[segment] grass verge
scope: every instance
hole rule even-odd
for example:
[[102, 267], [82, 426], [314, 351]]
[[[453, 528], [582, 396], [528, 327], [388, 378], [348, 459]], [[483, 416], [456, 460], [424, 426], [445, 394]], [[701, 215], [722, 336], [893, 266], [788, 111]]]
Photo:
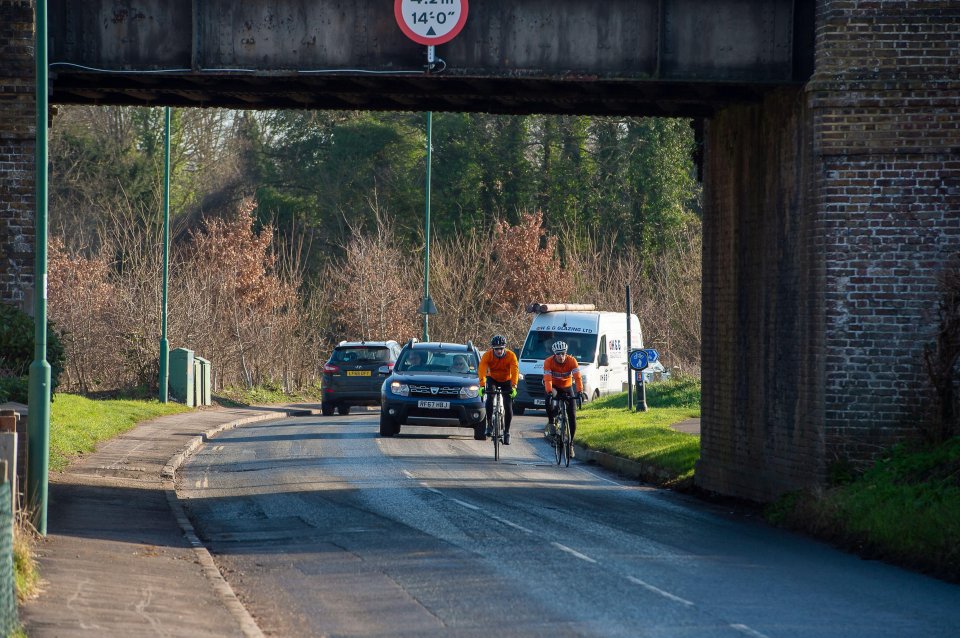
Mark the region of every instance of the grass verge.
[[99, 442], [126, 432], [139, 422], [163, 415], [188, 411], [192, 408], [175, 403], [161, 403], [156, 400], [92, 400], [81, 396], [68, 394], [57, 394], [51, 404], [50, 423], [50, 449], [49, 470], [60, 471], [66, 467], [71, 457], [93, 451]]
[[233, 407], [251, 405], [264, 405], [290, 403], [310, 402], [319, 403], [321, 399], [321, 391], [319, 386], [306, 388], [292, 393], [286, 393], [279, 384], [270, 383], [252, 388], [238, 387], [225, 388], [215, 397], [218, 403], [226, 407]]
[[615, 394], [587, 404], [577, 415], [577, 442], [583, 447], [628, 459], [658, 469], [654, 473], [658, 478], [656, 482], [682, 488], [692, 480], [695, 464], [700, 454], [700, 436], [674, 431], [669, 425], [691, 418], [700, 416], [700, 385], [698, 379], [682, 377], [648, 385], [646, 391], [648, 412], [627, 412], [627, 393]]
[[841, 484], [813, 492], [789, 493], [767, 509], [767, 519], [772, 523], [818, 536], [864, 556], [895, 563], [951, 581], [960, 583], [960, 447], [960, 436], [936, 446], [897, 445], [861, 476], [850, 478]]

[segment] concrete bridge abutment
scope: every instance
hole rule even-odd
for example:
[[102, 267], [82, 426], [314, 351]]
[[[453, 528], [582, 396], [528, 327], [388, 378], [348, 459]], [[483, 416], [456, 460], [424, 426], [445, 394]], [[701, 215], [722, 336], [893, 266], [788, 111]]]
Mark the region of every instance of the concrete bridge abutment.
[[815, 73], [803, 90], [776, 92], [758, 105], [725, 108], [707, 123], [705, 173], [702, 459], [697, 471], [697, 484], [712, 491], [765, 502], [784, 492], [827, 482], [834, 468], [865, 463], [891, 444], [919, 435], [933, 396], [921, 357], [936, 331], [937, 275], [960, 249], [960, 6], [957, 2], [820, 0], [817, 4]]

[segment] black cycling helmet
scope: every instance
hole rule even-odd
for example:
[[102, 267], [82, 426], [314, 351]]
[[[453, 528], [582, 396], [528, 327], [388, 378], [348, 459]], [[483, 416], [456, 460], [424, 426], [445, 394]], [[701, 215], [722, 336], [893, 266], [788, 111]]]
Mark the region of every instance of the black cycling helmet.
[[506, 338], [499, 334], [492, 337], [491, 342], [491, 347], [495, 348], [506, 347]]

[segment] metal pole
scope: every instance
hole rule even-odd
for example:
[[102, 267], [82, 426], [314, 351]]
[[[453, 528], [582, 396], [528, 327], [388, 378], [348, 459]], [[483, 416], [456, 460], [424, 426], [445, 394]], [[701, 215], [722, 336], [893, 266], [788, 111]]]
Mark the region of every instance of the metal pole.
[[170, 139], [171, 111], [170, 107], [165, 107], [164, 146], [163, 224], [163, 252], [162, 285], [161, 328], [159, 348], [159, 402], [168, 403], [169, 369], [169, 344], [167, 338], [168, 282], [169, 250], [170, 235], [169, 224], [170, 158]]
[[427, 111], [426, 172], [426, 188], [425, 231], [424, 283], [423, 318], [423, 341], [429, 341], [429, 333], [428, 329], [430, 300], [429, 287], [430, 224], [431, 169], [432, 151], [432, 111]]
[[47, 511], [50, 415], [51, 369], [47, 359], [47, 267], [48, 159], [48, 112], [49, 106], [47, 56], [47, 0], [37, 0], [35, 9], [36, 111], [35, 171], [36, 181], [34, 312], [35, 334], [35, 357], [29, 371], [28, 404], [28, 435], [29, 439], [27, 497], [28, 507], [33, 508], [34, 527], [45, 537], [47, 526]]
[[645, 412], [649, 409], [646, 400], [645, 383], [643, 373], [641, 370], [640, 376], [640, 380], [638, 384], [638, 389], [637, 412]]
[[626, 333], [627, 338], [628, 374], [627, 390], [628, 394], [628, 410], [633, 410], [633, 376], [634, 372], [629, 363], [629, 358], [632, 352], [631, 325], [630, 314], [631, 316], [631, 300], [630, 285], [626, 285], [626, 320], [627, 324]]

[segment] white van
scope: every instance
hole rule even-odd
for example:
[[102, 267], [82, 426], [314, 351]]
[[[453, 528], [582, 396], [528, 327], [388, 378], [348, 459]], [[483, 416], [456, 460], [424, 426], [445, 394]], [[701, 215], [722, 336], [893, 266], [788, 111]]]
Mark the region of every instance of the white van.
[[[552, 354], [551, 345], [559, 339], [568, 344], [569, 352], [578, 362], [588, 401], [607, 394], [621, 392], [628, 378], [628, 354], [631, 348], [643, 348], [643, 342], [639, 320], [636, 315], [630, 314], [631, 343], [627, 343], [627, 321], [625, 313], [584, 310], [552, 310], [567, 306], [560, 304], [543, 304], [532, 307], [548, 310], [535, 315], [523, 346], [518, 354], [520, 378], [513, 406], [514, 413], [521, 414], [527, 409], [544, 409], [545, 395], [542, 381], [544, 360]], [[591, 308], [594, 306], [573, 306], [577, 308]]]

